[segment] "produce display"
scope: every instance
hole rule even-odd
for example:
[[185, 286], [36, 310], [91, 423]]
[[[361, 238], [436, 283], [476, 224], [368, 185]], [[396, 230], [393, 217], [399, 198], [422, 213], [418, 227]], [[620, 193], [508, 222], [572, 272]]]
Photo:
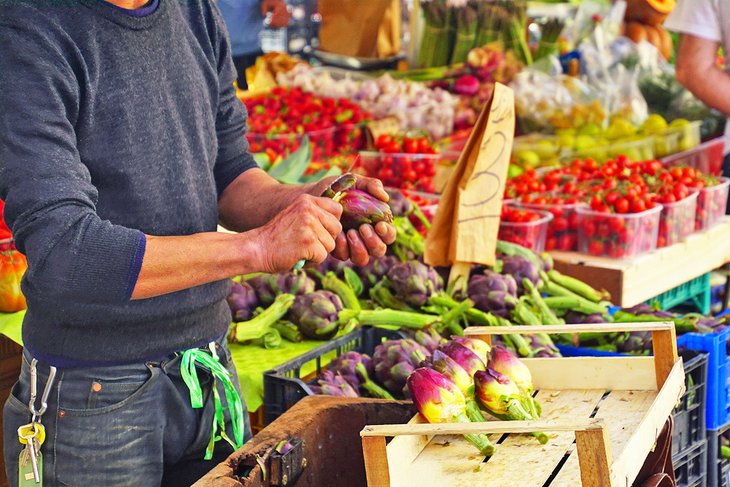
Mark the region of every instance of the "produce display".
[[575, 249], [591, 255], [617, 258], [630, 257], [682, 241], [696, 229], [701, 230], [708, 228], [704, 223], [708, 218], [714, 225], [723, 214], [727, 200], [726, 195], [730, 182], [716, 177], [704, 175], [690, 167], [665, 168], [656, 159], [637, 163], [622, 155], [599, 166], [594, 159], [575, 160], [568, 166], [542, 172], [528, 171], [508, 181], [505, 197], [513, 199], [513, 204], [523, 205], [527, 208], [543, 208], [553, 213], [553, 220], [548, 223], [546, 249], [571, 250]]
[[0, 239], [0, 312], [5, 313], [10, 313], [20, 311], [26, 309], [26, 301], [24, 296], [21, 291], [20, 284], [23, 275], [27, 269], [27, 261], [25, 256], [17, 250], [13, 244], [12, 238]]
[[498, 238], [505, 241], [517, 243], [534, 251], [539, 253], [545, 250], [548, 228], [553, 218], [552, 213], [513, 207], [505, 204], [502, 209]]
[[275, 86], [269, 93], [251, 96], [243, 99], [249, 114], [247, 136], [251, 151], [255, 153], [269, 152], [275, 155], [285, 156], [297, 150], [306, 135], [312, 145], [314, 160], [320, 160], [338, 155], [341, 151], [352, 151], [360, 148], [360, 143], [354, 141], [361, 130], [360, 123], [368, 119], [369, 115], [357, 104], [346, 98], [338, 98], [320, 97], [297, 88], [289, 89]]
[[284, 86], [297, 87], [306, 92], [321, 96], [338, 96], [352, 100], [376, 119], [392, 116], [398, 119], [403, 130], [413, 129], [426, 131], [436, 140], [452, 133], [454, 124], [455, 99], [449, 92], [439, 89], [431, 89], [421, 83], [396, 79], [386, 74], [376, 79], [353, 80], [349, 79], [336, 80], [326, 71], [315, 71], [311, 68], [303, 65], [299, 65], [287, 73], [281, 73], [278, 77], [279, 83]]

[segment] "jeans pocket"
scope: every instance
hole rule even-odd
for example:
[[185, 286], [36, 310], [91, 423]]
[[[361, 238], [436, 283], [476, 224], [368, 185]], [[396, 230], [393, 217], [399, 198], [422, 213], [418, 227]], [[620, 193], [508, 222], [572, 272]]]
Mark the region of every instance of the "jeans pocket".
[[65, 415], [72, 416], [89, 416], [106, 414], [132, 405], [152, 387], [161, 374], [159, 367], [152, 366], [148, 368], [149, 373], [145, 377], [141, 376], [133, 379], [127, 378], [96, 378], [92, 379], [63, 381], [60, 385], [59, 409], [63, 410]]
[[9, 485], [17, 485], [18, 481], [18, 459], [23, 447], [19, 442], [17, 431], [19, 427], [30, 422], [31, 416], [28, 408], [28, 404], [24, 403], [28, 398], [23, 395], [21, 383], [17, 382], [13, 387], [5, 403], [3, 410], [3, 428], [4, 458], [7, 477], [9, 481]]

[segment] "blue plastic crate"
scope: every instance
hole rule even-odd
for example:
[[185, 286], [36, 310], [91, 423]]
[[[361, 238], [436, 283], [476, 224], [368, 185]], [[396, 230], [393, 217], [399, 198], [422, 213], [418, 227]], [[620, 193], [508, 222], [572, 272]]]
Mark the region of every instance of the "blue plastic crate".
[[556, 346], [560, 352], [563, 357], [574, 357], [593, 356], [597, 357], [612, 356], [621, 356], [625, 354], [622, 354], [617, 352], [613, 352], [597, 350], [589, 348], [581, 347], [570, 346], [566, 345], [556, 344]]
[[663, 293], [647, 301], [648, 304], [658, 303], [660, 309], [667, 310], [686, 303], [690, 303], [694, 305], [700, 313], [707, 315], [711, 312], [711, 299], [710, 272], [700, 276]]
[[678, 338], [678, 345], [693, 350], [708, 352], [708, 372], [706, 418], [706, 427], [710, 430], [716, 430], [727, 424], [730, 420], [730, 394], [729, 373], [730, 363], [727, 350], [727, 343], [730, 338], [730, 327], [717, 333], [709, 334], [688, 333]]

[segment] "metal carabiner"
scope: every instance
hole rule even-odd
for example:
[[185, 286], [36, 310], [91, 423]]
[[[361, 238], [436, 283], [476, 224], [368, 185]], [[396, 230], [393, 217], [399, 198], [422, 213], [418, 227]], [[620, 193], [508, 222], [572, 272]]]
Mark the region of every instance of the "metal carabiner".
[[32, 415], [32, 419], [31, 422], [34, 422], [44, 414], [48, 406], [47, 402], [57, 370], [55, 366], [50, 366], [49, 375], [44, 388], [41, 398], [41, 406], [39, 410], [36, 410], [35, 405], [37, 394], [37, 365], [38, 361], [34, 358], [31, 362], [30, 367], [30, 389], [31, 387], [30, 396], [29, 409]]

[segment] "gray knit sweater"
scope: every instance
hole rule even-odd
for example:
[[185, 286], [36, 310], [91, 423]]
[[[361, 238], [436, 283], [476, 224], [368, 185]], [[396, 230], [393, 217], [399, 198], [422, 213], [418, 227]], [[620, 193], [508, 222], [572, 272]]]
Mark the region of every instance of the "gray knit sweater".
[[224, 280], [152, 299], [130, 301], [144, 255], [146, 234], [160, 236], [215, 231], [218, 219], [217, 199], [228, 184], [254, 164], [245, 139], [245, 112], [232, 87], [235, 74], [225, 28], [217, 7], [209, 0], [160, 0], [153, 14], [134, 17], [96, 0], [0, 0], [0, 197], [6, 201], [5, 216], [15, 235], [17, 248], [28, 256], [29, 268], [21, 285], [29, 306], [23, 326], [23, 342], [35, 356], [60, 366], [127, 362], [152, 359], [199, 345], [224, 335], [231, 318], [225, 300], [229, 286]]

